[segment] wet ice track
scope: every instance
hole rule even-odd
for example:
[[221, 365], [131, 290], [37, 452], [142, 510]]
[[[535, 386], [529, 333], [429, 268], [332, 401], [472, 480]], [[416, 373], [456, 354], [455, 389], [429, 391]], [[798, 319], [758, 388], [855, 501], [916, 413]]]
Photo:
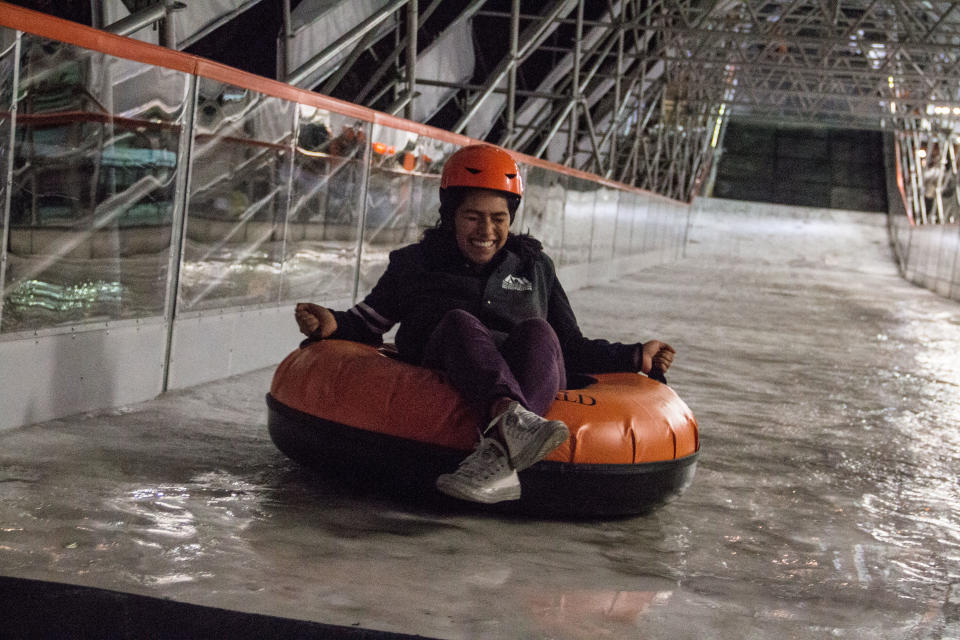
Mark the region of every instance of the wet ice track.
[[882, 216], [743, 205], [715, 201], [695, 216], [686, 259], [571, 294], [586, 334], [621, 339], [657, 337], [671, 342], [679, 354], [668, 379], [701, 421], [702, 454], [694, 484], [682, 498], [647, 517], [601, 521], [544, 521], [461, 512], [445, 513], [331, 485], [285, 459], [268, 440], [263, 399], [272, 371], [260, 371], [166, 396], [144, 404], [0, 433], [0, 574], [94, 586], [212, 606], [363, 628], [447, 638], [958, 638], [960, 628], [960, 305], [903, 282], [894, 269]]

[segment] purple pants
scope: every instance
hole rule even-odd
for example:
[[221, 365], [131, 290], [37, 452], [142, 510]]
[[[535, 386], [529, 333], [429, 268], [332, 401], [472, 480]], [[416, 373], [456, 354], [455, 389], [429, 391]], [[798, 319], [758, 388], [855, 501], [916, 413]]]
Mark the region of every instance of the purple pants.
[[452, 310], [446, 314], [430, 336], [424, 351], [422, 365], [442, 371], [455, 389], [485, 416], [491, 404], [497, 398], [506, 397], [519, 401], [524, 407], [541, 416], [549, 409], [558, 390], [567, 386], [562, 351], [557, 337], [551, 326], [544, 320], [535, 318], [522, 321], [514, 327], [503, 344], [498, 349], [491, 331], [470, 313], [460, 310]]

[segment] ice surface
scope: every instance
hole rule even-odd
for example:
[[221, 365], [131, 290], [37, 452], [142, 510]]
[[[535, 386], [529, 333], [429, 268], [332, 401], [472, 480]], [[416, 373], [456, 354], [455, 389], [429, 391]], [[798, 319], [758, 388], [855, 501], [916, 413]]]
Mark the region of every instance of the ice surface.
[[467, 511], [446, 513], [327, 483], [283, 457], [267, 438], [263, 397], [272, 372], [264, 370], [174, 393], [143, 404], [40, 424], [0, 434], [0, 572], [7, 575], [77, 583], [247, 611], [445, 638], [954, 638], [960, 636], [960, 376], [960, 306], [900, 279], [890, 255], [883, 216], [709, 201], [698, 205], [685, 260], [570, 294], [586, 335], [626, 340], [656, 338], [670, 342], [679, 352], [668, 379], [701, 421], [702, 450], [697, 477], [685, 496], [647, 517], [600, 521], [544, 521]]

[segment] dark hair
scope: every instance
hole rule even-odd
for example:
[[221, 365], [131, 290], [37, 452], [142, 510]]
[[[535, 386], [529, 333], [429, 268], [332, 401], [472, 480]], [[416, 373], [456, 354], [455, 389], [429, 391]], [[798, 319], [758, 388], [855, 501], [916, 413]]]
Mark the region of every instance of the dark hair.
[[[470, 191], [484, 190], [473, 187], [448, 187], [439, 191], [440, 201], [440, 219], [437, 227], [452, 230], [454, 214]], [[513, 193], [497, 191], [490, 191], [505, 197], [510, 217], [510, 223], [513, 223], [521, 198]]]

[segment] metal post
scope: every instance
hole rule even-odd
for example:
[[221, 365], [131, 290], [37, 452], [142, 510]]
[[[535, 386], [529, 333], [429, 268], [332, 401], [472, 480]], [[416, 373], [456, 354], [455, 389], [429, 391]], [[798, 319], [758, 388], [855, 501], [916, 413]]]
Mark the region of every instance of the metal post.
[[936, 193], [935, 198], [936, 207], [935, 222], [944, 223], [946, 220], [943, 201], [943, 188], [944, 178], [947, 162], [947, 153], [946, 149], [949, 142], [948, 135], [941, 131], [937, 138], [938, 147], [940, 151], [939, 156], [939, 163], [937, 175]]
[[593, 158], [595, 161], [597, 167], [595, 173], [605, 173], [600, 152], [600, 145], [598, 141], [592, 117], [588, 106], [584, 104], [583, 111], [584, 116], [587, 126], [588, 134], [590, 139]]
[[161, 43], [167, 48], [173, 50], [177, 50], [177, 43], [175, 23], [173, 13], [178, 3], [171, 2], [168, 0], [164, 0], [164, 17], [160, 24]]
[[924, 186], [922, 181], [923, 171], [921, 163], [919, 161], [919, 151], [921, 147], [919, 134], [916, 127], [916, 123], [914, 123], [910, 151], [911, 158], [913, 162], [911, 181], [913, 185], [914, 198], [920, 212], [920, 217], [923, 224], [928, 223], [926, 205], [924, 194]]
[[508, 81], [507, 114], [507, 132], [506, 145], [510, 147], [515, 136], [516, 122], [515, 104], [516, 100], [516, 84], [517, 62], [519, 35], [520, 0], [512, 0], [511, 7], [510, 36], [510, 63]]
[[624, 41], [624, 16], [626, 8], [625, 1], [620, 7], [620, 13], [618, 17], [618, 30], [617, 55], [614, 88], [614, 105], [616, 105], [611, 114], [610, 134], [608, 169], [603, 175], [610, 179], [617, 163], [617, 136], [618, 118], [622, 96], [621, 77], [623, 73]]
[[576, 163], [578, 110], [581, 94], [580, 83], [580, 73], [584, 9], [584, 0], [578, 0], [577, 8], [572, 86], [571, 106], [569, 118], [568, 149], [565, 166], [574, 167]]
[[300, 130], [301, 110], [298, 104], [292, 109], [291, 128], [291, 135], [287, 147], [288, 158], [286, 174], [286, 194], [282, 227], [280, 278], [281, 278], [281, 285], [278, 292], [277, 302], [278, 308], [283, 300], [284, 280], [286, 276], [285, 266], [289, 239], [291, 232], [291, 220], [295, 214], [293, 197], [294, 191], [294, 178], [296, 171], [297, 146]]
[[[362, 148], [360, 160], [362, 169], [360, 194], [358, 194], [360, 214], [357, 223], [357, 252], [351, 300], [351, 304], [356, 303], [359, 294], [360, 278], [363, 256], [364, 231], [366, 224], [366, 220], [368, 201], [368, 195], [372, 161], [371, 156], [371, 144], [365, 144]], [[362, 126], [368, 127], [365, 138], [370, 139], [373, 125], [364, 123]]]
[[281, 69], [280, 78], [287, 79], [292, 71], [291, 52], [291, 41], [294, 36], [292, 25], [291, 4], [290, 0], [283, 0], [282, 7], [282, 19], [283, 23], [282, 44], [282, 57], [280, 61]]
[[416, 90], [417, 37], [418, 27], [418, 0], [409, 0], [407, 7], [407, 37], [406, 60], [407, 93], [406, 104], [404, 108], [405, 117], [409, 120], [414, 120], [414, 98]]
[[661, 121], [656, 127], [656, 146], [652, 163], [648, 166], [651, 170], [651, 184], [655, 192], [663, 194], [662, 185], [660, 181], [660, 158], [663, 148], [665, 132], [665, 123]]
[[163, 377], [161, 391], [168, 390], [174, 328], [178, 302], [180, 273], [182, 269], [186, 233], [188, 206], [190, 199], [190, 171], [193, 158], [193, 147], [196, 122], [196, 109], [199, 80], [198, 76], [191, 75], [189, 79], [189, 89], [187, 97], [187, 106], [179, 140], [179, 148], [182, 152], [176, 168], [176, 197], [172, 214], [170, 252], [164, 313], [166, 328], [163, 367]]
[[91, 26], [96, 29], [104, 29], [104, 13], [103, 0], [90, 0], [91, 16]]
[[[403, 79], [404, 75], [403, 67], [399, 55], [394, 57], [395, 65], [394, 73], [396, 80], [391, 83], [392, 89], [392, 98], [395, 104], [399, 106], [388, 112], [395, 116], [407, 103], [407, 93], [403, 87], [406, 83]], [[391, 30], [391, 34], [393, 37], [393, 50], [398, 51], [402, 50], [401, 43], [405, 38], [401, 37], [399, 23], [396, 28]]]

